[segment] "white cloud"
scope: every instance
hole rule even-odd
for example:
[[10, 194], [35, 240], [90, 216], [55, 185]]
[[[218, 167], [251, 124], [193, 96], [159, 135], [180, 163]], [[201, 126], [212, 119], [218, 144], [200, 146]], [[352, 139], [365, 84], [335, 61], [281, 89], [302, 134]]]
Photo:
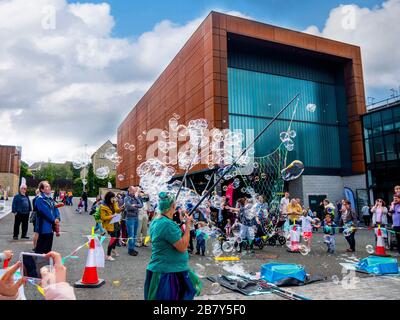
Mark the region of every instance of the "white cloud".
[[365, 83], [367, 90], [371, 92], [384, 91], [389, 93], [389, 88], [393, 87], [397, 88], [400, 84], [400, 63], [398, 63], [400, 55], [400, 44], [399, 40], [400, 30], [400, 25], [399, 21], [400, 13], [400, 0], [388, 0], [381, 5], [373, 8], [374, 9], [362, 8], [354, 4], [344, 6], [342, 5], [331, 10], [323, 30], [320, 32], [316, 26], [310, 26], [304, 31], [313, 34], [357, 45], [361, 47]]
[[[86, 144], [92, 151], [108, 139], [116, 143], [116, 132], [118, 125], [180, 49], [206, 16], [205, 15], [181, 25], [165, 20], [156, 24], [153, 29], [142, 34], [134, 40], [113, 37], [111, 33], [115, 22], [108, 3], [97, 4], [85, 3], [68, 4], [66, 0], [7, 0], [0, 3], [0, 144], [22, 145], [23, 159], [30, 163], [50, 158], [54, 161], [71, 160], [76, 150]], [[239, 12], [229, 12], [232, 14], [246, 17]]]

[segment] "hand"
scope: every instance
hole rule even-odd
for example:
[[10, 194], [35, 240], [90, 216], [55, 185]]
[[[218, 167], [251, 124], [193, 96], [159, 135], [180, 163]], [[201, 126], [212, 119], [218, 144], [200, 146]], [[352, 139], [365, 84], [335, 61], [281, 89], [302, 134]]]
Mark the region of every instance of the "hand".
[[21, 285], [25, 284], [26, 280], [23, 278], [19, 279], [15, 284], [14, 281], [14, 275], [16, 271], [20, 268], [22, 262], [18, 262], [11, 267], [10, 267], [0, 280], [0, 295], [2, 295], [8, 297], [12, 297], [16, 295]]
[[193, 215], [188, 215], [188, 213], [185, 213], [186, 225], [190, 225], [188, 224], [192, 223], [193, 219]]
[[3, 252], [4, 256], [5, 254], [5, 260], [8, 260], [12, 258], [13, 256], [13, 251], [11, 250], [6, 250], [4, 251]]
[[60, 222], [60, 220], [59, 219], [55, 219], [55, 224], [59, 224]]
[[58, 252], [52, 251], [47, 254], [46, 253], [46, 258], [50, 258], [49, 257], [53, 258], [54, 264], [53, 268], [53, 272], [52, 272], [46, 267], [42, 267], [40, 271], [41, 272], [42, 280], [42, 287], [46, 287], [49, 285], [57, 283], [66, 282], [66, 270], [65, 266], [62, 265], [62, 260], [61, 256]]

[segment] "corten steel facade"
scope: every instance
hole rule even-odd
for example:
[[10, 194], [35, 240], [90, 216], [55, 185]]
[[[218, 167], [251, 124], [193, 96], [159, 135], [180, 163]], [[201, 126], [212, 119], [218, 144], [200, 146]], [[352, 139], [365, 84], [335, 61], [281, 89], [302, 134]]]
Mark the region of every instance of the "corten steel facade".
[[5, 189], [9, 188], [9, 196], [15, 195], [18, 191], [19, 176], [20, 172], [21, 149], [15, 146], [6, 146], [0, 145], [0, 185]]
[[[348, 143], [349, 172], [344, 175], [364, 174], [365, 170], [361, 122], [360, 118], [365, 112], [365, 103], [361, 55], [359, 47], [249, 20], [219, 13], [211, 12], [148, 91], [128, 115], [119, 127], [117, 140], [118, 152], [124, 160], [117, 168], [117, 174], [125, 174], [125, 179], [121, 181], [117, 180], [117, 187], [124, 188], [139, 182], [135, 169], [144, 160], [138, 160], [137, 155], [145, 157], [147, 147], [153, 143], [138, 139], [142, 132], [155, 128], [168, 129], [168, 120], [176, 113], [180, 115], [179, 123], [187, 124], [192, 119], [205, 118], [209, 121], [210, 127], [225, 128], [236, 128], [237, 124], [232, 123], [234, 111], [229, 103], [232, 103], [233, 93], [228, 91], [234, 81], [233, 69], [239, 70], [240, 66], [232, 65], [233, 54], [228, 43], [232, 40], [240, 46], [241, 40], [243, 46], [264, 45], [287, 53], [294, 52], [306, 56], [309, 61], [317, 60], [321, 63], [340, 67], [336, 72], [341, 74], [344, 95], [343, 99], [346, 130], [340, 130], [341, 134], [345, 133]], [[136, 152], [125, 150], [123, 146], [126, 141], [136, 146]], [[281, 101], [288, 101], [291, 97], [287, 91]], [[194, 167], [193, 171], [205, 168], [205, 165]]]

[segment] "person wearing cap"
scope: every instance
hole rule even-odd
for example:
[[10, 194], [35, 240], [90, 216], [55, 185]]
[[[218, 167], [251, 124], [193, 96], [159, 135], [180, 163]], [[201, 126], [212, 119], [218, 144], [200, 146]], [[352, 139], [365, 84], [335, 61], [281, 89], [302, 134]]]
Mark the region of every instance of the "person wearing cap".
[[189, 267], [189, 256], [187, 251], [190, 235], [190, 225], [193, 218], [186, 213], [185, 218], [186, 227], [183, 236], [180, 228], [172, 219], [176, 208], [174, 195], [164, 192], [160, 192], [157, 209], [159, 213], [152, 221], [150, 225], [150, 236], [152, 244], [152, 253], [151, 258], [146, 270], [146, 278], [144, 288], [144, 296], [145, 300], [193, 300], [195, 295], [200, 295], [201, 283], [198, 277]]
[[15, 215], [13, 235], [13, 240], [18, 240], [19, 230], [22, 222], [22, 232], [21, 239], [30, 239], [27, 235], [29, 220], [30, 213], [32, 210], [32, 206], [28, 196], [26, 195], [27, 185], [21, 184], [19, 193], [13, 198], [12, 207], [12, 211]]

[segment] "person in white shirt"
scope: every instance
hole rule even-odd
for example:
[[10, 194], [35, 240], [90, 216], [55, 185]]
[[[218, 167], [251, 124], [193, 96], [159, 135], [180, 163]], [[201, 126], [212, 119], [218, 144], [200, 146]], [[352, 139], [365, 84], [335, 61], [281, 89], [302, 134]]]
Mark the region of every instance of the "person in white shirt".
[[303, 214], [300, 218], [302, 231], [302, 235], [306, 243], [308, 248], [311, 248], [312, 232], [312, 228], [313, 228], [312, 224], [314, 223], [314, 219], [311, 218], [306, 210], [303, 210]]
[[289, 192], [285, 192], [284, 197], [281, 199], [280, 204], [280, 214], [279, 221], [282, 223], [279, 223], [278, 227], [279, 227], [284, 224], [285, 221], [287, 217], [287, 207], [290, 201], [289, 198], [290, 195]]

